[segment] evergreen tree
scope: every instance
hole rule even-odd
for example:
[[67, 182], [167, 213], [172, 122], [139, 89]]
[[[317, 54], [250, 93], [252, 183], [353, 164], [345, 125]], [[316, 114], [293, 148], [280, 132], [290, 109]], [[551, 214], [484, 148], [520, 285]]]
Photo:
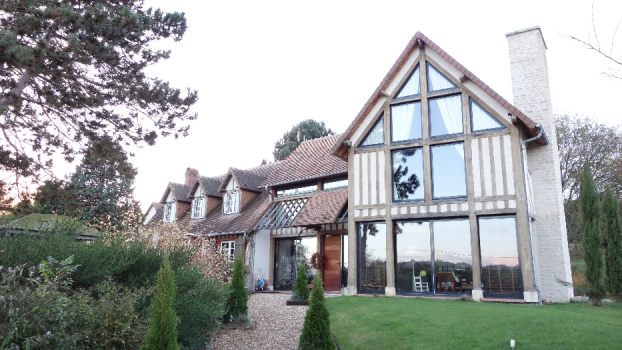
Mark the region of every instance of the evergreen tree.
[[154, 144], [158, 135], [186, 136], [189, 128], [184, 123], [197, 117], [188, 113], [189, 109], [198, 99], [197, 92], [189, 90], [185, 93], [163, 81], [146, 75], [146, 68], [170, 57], [171, 51], [152, 48], [152, 43], [165, 39], [181, 40], [187, 28], [186, 19], [183, 13], [168, 13], [144, 7], [144, 0], [83, 0], [79, 1], [39, 0], [0, 1], [0, 115], [2, 119], [0, 154], [0, 170], [14, 172], [21, 177], [36, 175], [42, 170], [52, 168], [52, 154], [59, 150], [67, 160], [71, 160], [88, 139], [96, 135], [116, 135], [126, 142]]
[[298, 272], [292, 292], [292, 300], [296, 300], [305, 301], [309, 299], [309, 293], [310, 295], [308, 284], [308, 276], [306, 272], [306, 265], [303, 260], [300, 265]]
[[141, 350], [178, 350], [180, 347], [177, 341], [177, 319], [173, 305], [175, 298], [176, 290], [173, 272], [171, 268], [169, 258], [165, 257], [163, 265], [158, 272], [156, 278], [156, 289], [151, 308], [151, 326], [145, 338], [145, 343]]
[[309, 119], [304, 121], [303, 121], [293, 127], [290, 131], [286, 132], [280, 140], [276, 142], [273, 154], [276, 161], [283, 160], [288, 156], [304, 141], [331, 135], [335, 135], [331, 128], [327, 129], [324, 122], [319, 122]]
[[581, 176], [579, 196], [579, 205], [581, 220], [581, 227], [583, 234], [583, 257], [587, 266], [586, 277], [588, 284], [587, 295], [591, 300], [594, 305], [599, 305], [605, 294], [605, 288], [603, 280], [603, 271], [604, 263], [601, 248], [602, 242], [600, 228], [600, 222], [601, 216], [599, 198], [595, 182], [593, 178], [589, 163], [586, 162]]
[[75, 190], [73, 183], [57, 179], [43, 181], [45, 183], [39, 187], [35, 196], [35, 205], [39, 213], [48, 214], [65, 215], [76, 219], [79, 215], [79, 207]]
[[335, 344], [330, 333], [330, 328], [329, 313], [324, 302], [324, 296], [323, 281], [319, 270], [314, 277], [308, 311], [307, 311], [301, 337], [300, 335], [298, 350], [335, 350]]
[[82, 161], [71, 178], [79, 206], [80, 215], [78, 220], [90, 226], [105, 230], [118, 231], [128, 228], [135, 227], [140, 224], [141, 212], [137, 202], [133, 198], [133, 182], [137, 172], [128, 159], [127, 155], [118, 142], [108, 137], [104, 137], [92, 140]]
[[610, 294], [618, 296], [622, 295], [622, 227], [620, 217], [620, 209], [618, 200], [614, 195], [610, 186], [607, 185], [603, 202], [603, 212], [605, 219], [605, 223], [604, 227], [605, 231], [604, 235], [606, 242], [605, 260], [606, 264], [606, 274], [608, 278], [608, 283]]
[[247, 304], [248, 298], [248, 294], [245, 286], [244, 277], [244, 264], [242, 256], [236, 256], [234, 263], [232, 280], [230, 286], [230, 293], [227, 305], [227, 313], [224, 318], [231, 317], [235, 319], [248, 314], [248, 310]]

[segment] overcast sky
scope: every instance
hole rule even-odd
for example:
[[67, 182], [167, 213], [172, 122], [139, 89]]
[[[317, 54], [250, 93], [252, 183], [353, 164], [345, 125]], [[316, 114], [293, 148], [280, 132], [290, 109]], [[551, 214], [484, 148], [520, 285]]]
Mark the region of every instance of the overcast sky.
[[[506, 32], [540, 25], [546, 42], [554, 112], [569, 112], [592, 116], [610, 125], [620, 125], [618, 104], [622, 89], [622, 80], [608, 78], [599, 73], [613, 66], [606, 59], [562, 36], [571, 35], [595, 41], [590, 25], [592, 1], [406, 1], [402, 2], [384, 1], [240, 1], [146, 0], [146, 5], [185, 13], [189, 27], [182, 42], [165, 41], [157, 45], [173, 50], [171, 59], [149, 68], [148, 73], [169, 81], [176, 87], [198, 89], [200, 101], [193, 107], [199, 119], [191, 123], [190, 136], [177, 140], [159, 138], [155, 146], [139, 149], [132, 161], [139, 171], [135, 193], [144, 211], [152, 201], [159, 201], [168, 181], [183, 182], [186, 167], [198, 168], [201, 175], [214, 176], [226, 172], [229, 167], [246, 168], [258, 165], [264, 159], [271, 161], [274, 143], [295, 124], [306, 119], [322, 120], [337, 133], [345, 130], [386, 74], [416, 31], [422, 32], [508, 100], [512, 101]], [[603, 50], [609, 52], [613, 34], [622, 14], [622, 1], [596, 0], [594, 14], [598, 38]], [[55, 169], [58, 176], [73, 170], [74, 166], [58, 162]], [[622, 57], [622, 33], [618, 33], [613, 56]]]

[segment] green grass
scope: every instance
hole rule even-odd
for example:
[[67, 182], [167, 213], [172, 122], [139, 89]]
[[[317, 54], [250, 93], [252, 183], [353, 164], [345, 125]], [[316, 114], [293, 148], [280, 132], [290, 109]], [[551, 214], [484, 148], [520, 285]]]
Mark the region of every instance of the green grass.
[[610, 304], [597, 308], [584, 303], [552, 304], [540, 307], [535, 305], [466, 302], [455, 300], [448, 300], [413, 298], [354, 297], [326, 298], [326, 303], [330, 312], [331, 330], [337, 338], [340, 350], [356, 349], [510, 349], [510, 339], [516, 340], [516, 349], [622, 349], [622, 305]]
[[575, 259], [571, 259], [571, 262], [570, 260], [571, 265], [575, 270], [575, 271], [585, 274], [586, 270], [586, 265], [584, 260], [582, 259], [584, 258], [577, 258]]

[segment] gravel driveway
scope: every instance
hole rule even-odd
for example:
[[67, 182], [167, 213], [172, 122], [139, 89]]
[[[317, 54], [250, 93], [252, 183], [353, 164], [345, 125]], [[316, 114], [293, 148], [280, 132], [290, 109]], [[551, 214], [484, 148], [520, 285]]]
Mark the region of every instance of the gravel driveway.
[[257, 293], [251, 295], [248, 304], [250, 319], [257, 324], [255, 330], [228, 330], [222, 329], [215, 337], [211, 343], [211, 347], [215, 350], [236, 349], [297, 349], [299, 338], [308, 306], [286, 306], [286, 300], [290, 298], [291, 294], [269, 293]]

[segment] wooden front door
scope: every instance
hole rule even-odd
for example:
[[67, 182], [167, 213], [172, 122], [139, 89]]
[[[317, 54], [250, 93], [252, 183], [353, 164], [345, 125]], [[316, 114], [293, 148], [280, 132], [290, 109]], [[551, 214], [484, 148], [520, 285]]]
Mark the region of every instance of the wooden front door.
[[335, 291], [340, 290], [341, 285], [340, 281], [341, 257], [341, 235], [333, 235], [331, 236], [326, 236], [324, 240], [324, 288], [328, 291]]

